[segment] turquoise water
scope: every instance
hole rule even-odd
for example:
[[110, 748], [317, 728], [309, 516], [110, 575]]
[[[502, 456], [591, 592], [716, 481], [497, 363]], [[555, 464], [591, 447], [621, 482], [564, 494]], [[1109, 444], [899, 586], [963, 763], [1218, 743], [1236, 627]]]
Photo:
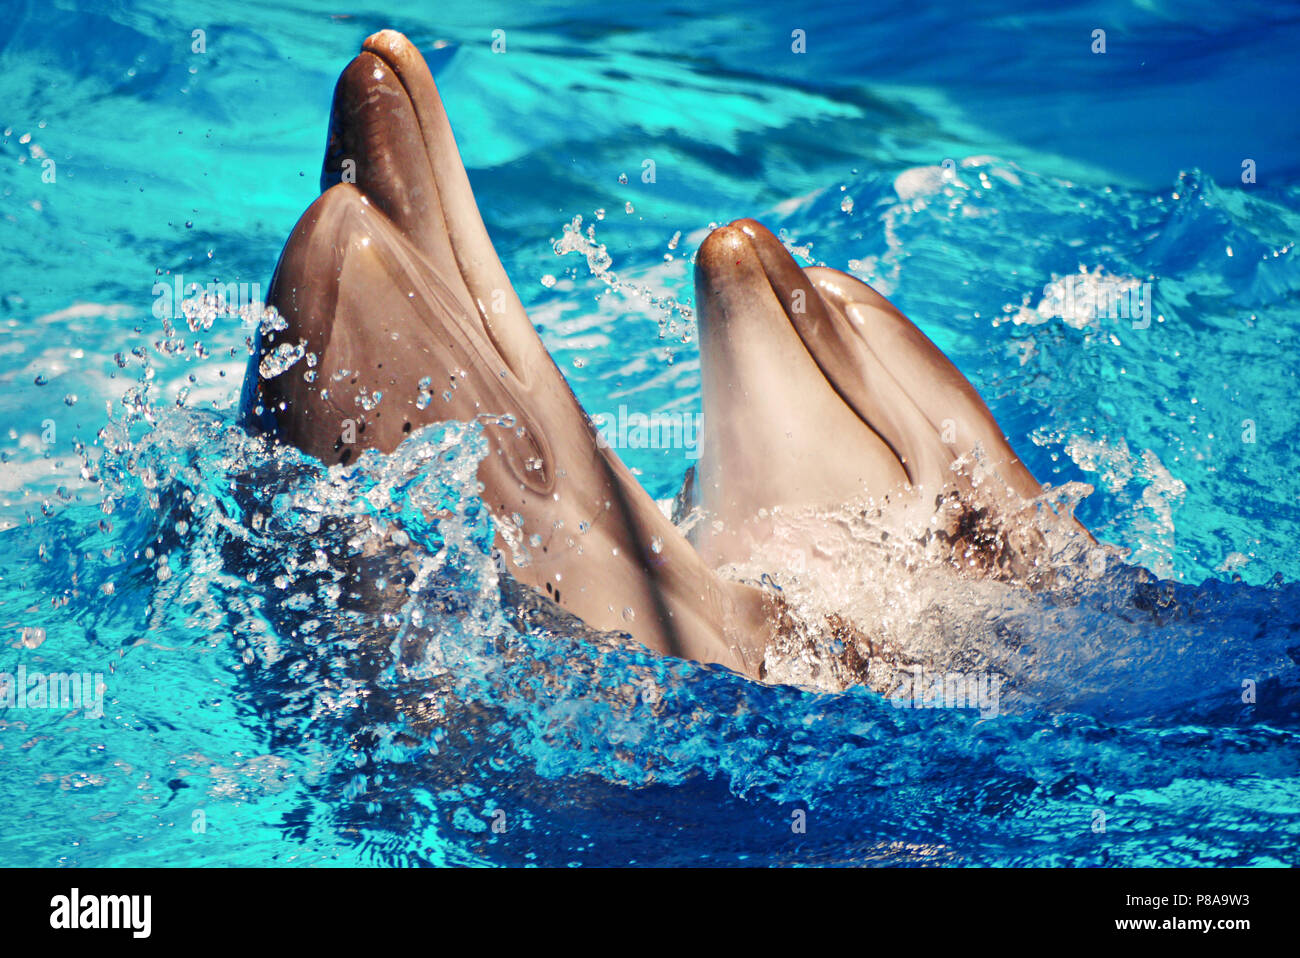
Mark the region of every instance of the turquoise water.
[[[766, 3], [596, 11], [572, 4], [447, 4], [434, 17], [376, 8], [341, 18], [313, 5], [57, 4], [6, 4], [0, 22], [0, 297], [0, 537], [0, 670], [102, 674], [104, 709], [13, 709], [0, 714], [0, 863], [37, 865], [494, 863], [1295, 864], [1300, 820], [1297, 412], [1294, 348], [1300, 328], [1300, 177], [1294, 107], [1300, 26], [1270, 5], [1079, 4], [1049, 16], [961, 4], [782, 8]], [[1036, 476], [1093, 486], [1076, 514], [1128, 558], [1034, 596], [1006, 586], [935, 593], [902, 624], [968, 644], [1015, 678], [1004, 715], [900, 710], [875, 692], [759, 686], [730, 674], [641, 654], [546, 618], [520, 629], [515, 601], [500, 601], [488, 520], [470, 486], [480, 447], [472, 428], [428, 429], [394, 458], [331, 476], [285, 452], [273, 456], [233, 427], [251, 327], [226, 314], [166, 330], [152, 312], [155, 281], [266, 283], [287, 232], [315, 194], [333, 81], [368, 33], [386, 25], [406, 31], [434, 67], [486, 224], [532, 319], [588, 410], [699, 411], [690, 257], [711, 224], [756, 215], [814, 261], [853, 271], [885, 292], [966, 372]], [[353, 609], [313, 553], [366, 519], [404, 523], [426, 579], [418, 602]], [[1151, 287], [1151, 324], [1039, 310], [1045, 283], [1074, 274]], [[656, 497], [672, 496], [689, 461], [682, 449], [623, 451]], [[1107, 29], [1107, 53], [1089, 51], [1093, 29]], [[791, 30], [806, 30], [807, 53], [790, 53]]]

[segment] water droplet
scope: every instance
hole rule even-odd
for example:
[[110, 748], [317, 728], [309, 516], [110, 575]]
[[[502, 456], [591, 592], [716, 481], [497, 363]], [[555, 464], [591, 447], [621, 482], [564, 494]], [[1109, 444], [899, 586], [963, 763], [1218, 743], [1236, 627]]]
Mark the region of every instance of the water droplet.
[[262, 359], [259, 365], [259, 374], [264, 379], [269, 379], [279, 375], [292, 366], [302, 358], [305, 352], [305, 343], [301, 341], [296, 344], [282, 343]]
[[419, 391], [416, 402], [417, 408], [421, 410], [426, 409], [431, 403], [433, 396], [431, 391], [432, 383], [431, 377], [426, 376], [421, 379], [418, 384]]

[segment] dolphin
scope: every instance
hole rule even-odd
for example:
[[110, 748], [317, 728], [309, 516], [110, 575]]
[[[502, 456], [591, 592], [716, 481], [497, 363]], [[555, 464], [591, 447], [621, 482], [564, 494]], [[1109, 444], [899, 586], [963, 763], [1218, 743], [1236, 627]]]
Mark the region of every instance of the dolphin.
[[652, 650], [757, 676], [773, 632], [762, 591], [718, 577], [604, 443], [534, 330], [492, 246], [475, 202], [437, 87], [423, 57], [404, 35], [386, 29], [367, 38], [336, 85], [319, 196], [303, 214], [286, 242], [269, 288], [268, 301], [280, 318], [262, 326], [245, 381], [244, 415], [246, 423], [331, 465], [352, 463], [364, 448], [389, 453], [422, 426], [452, 420], [481, 422], [490, 450], [477, 469], [484, 504], [492, 513], [500, 556], [508, 574], [598, 630], [626, 633]]
[[[678, 504], [699, 506], [705, 520], [692, 525], [692, 540], [711, 566], [743, 561], [760, 551], [777, 510], [828, 507], [870, 499], [890, 512], [925, 517], [945, 498], [970, 499], [971, 475], [953, 465], [978, 460], [984, 475], [1002, 487], [998, 506], [1013, 509], [1042, 495], [1045, 490], [1019, 458], [974, 387], [922, 331], [875, 289], [846, 273], [826, 267], [800, 268], [778, 238], [754, 219], [740, 219], [709, 233], [695, 260], [695, 299], [698, 317], [704, 421], [700, 458]], [[951, 511], [949, 524], [937, 531], [951, 544], [961, 564], [987, 571], [1008, 566], [1007, 539], [988, 527], [988, 508]], [[1066, 518], [1070, 530], [1087, 532], [1071, 517]]]

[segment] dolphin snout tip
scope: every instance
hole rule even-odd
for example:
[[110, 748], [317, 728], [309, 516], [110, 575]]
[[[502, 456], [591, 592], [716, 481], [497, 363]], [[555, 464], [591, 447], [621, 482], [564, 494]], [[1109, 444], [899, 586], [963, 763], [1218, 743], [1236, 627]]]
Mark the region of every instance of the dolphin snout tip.
[[739, 230], [752, 239], [756, 240], [768, 236], [772, 236], [771, 231], [758, 221], [752, 218], [747, 217], [733, 220], [728, 227]]
[[699, 244], [699, 250], [695, 255], [695, 271], [707, 274], [726, 266], [738, 263], [743, 256], [750, 255], [749, 238], [734, 223], [726, 226], [720, 226], [705, 237], [705, 242]]
[[418, 51], [412, 42], [402, 32], [389, 28], [385, 28], [367, 37], [363, 42], [361, 49], [372, 53], [391, 63], [394, 60], [407, 58], [414, 54], [418, 57]]
[[706, 273], [741, 265], [744, 259], [756, 255], [761, 245], [775, 243], [779, 246], [780, 242], [765, 226], [751, 218], [741, 218], [713, 230], [701, 244], [696, 259], [697, 269]]
[[744, 276], [752, 279], [757, 272], [767, 273], [771, 277], [772, 265], [789, 256], [780, 240], [764, 225], [752, 218], [740, 218], [713, 230], [705, 239], [699, 248], [696, 258], [696, 280], [711, 288], [729, 278], [737, 280]]
[[698, 297], [703, 301], [727, 285], [738, 276], [750, 272], [746, 264], [752, 264], [756, 258], [749, 239], [742, 230], [732, 224], [715, 228], [703, 241], [697, 251], [695, 262], [695, 279]]

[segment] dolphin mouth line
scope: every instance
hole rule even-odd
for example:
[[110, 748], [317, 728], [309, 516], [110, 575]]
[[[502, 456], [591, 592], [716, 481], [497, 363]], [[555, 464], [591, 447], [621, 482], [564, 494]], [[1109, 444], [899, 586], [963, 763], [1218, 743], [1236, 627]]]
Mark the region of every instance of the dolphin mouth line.
[[[370, 56], [390, 72], [397, 84], [414, 120], [419, 136], [421, 160], [427, 170], [438, 218], [438, 237], [445, 242], [456, 271], [456, 277], [477, 314], [473, 320], [453, 312], [443, 317], [444, 323], [462, 325], [462, 332], [472, 344], [482, 336], [491, 354], [482, 356], [485, 366], [489, 361], [501, 370], [496, 382], [487, 384], [488, 391], [513, 393], [529, 385], [490, 320], [488, 308], [475, 290], [472, 262], [468, 260], [452, 226], [453, 218], [446, 195], [460, 186], [440, 173], [435, 152], [437, 118], [431, 123], [426, 111], [439, 108], [414, 88], [407, 69], [428, 69], [423, 59], [404, 65], [400, 56], [385, 43], [382, 32], [365, 38], [357, 57]], [[510, 415], [524, 432], [535, 453], [533, 460], [541, 465], [535, 469], [521, 468], [513, 456], [505, 457], [516, 479], [536, 494], [548, 496], [554, 492], [553, 450], [545, 431], [539, 427], [526, 404], [506, 403], [517, 408], [486, 409], [479, 416]], [[428, 252], [407, 233], [409, 250], [438, 272]], [[462, 163], [454, 142], [448, 146], [450, 162]], [[370, 193], [363, 178], [355, 184], [364, 197]], [[476, 207], [477, 203], [471, 194], [463, 200]], [[376, 71], [373, 79], [381, 79]]]
[[[792, 319], [788, 308], [785, 309], [786, 319], [811, 359], [817, 366], [829, 386], [849, 410], [874, 434], [896, 459], [904, 472], [909, 486], [917, 486], [917, 479], [915, 468], [892, 440], [865, 416], [843, 389], [832, 370], [828, 369], [811, 342], [811, 332]], [[764, 275], [774, 296], [784, 305], [788, 297], [782, 297], [771, 272], [764, 263]], [[808, 294], [817, 300], [829, 314], [833, 308], [810, 282]], [[755, 245], [750, 226], [740, 226], [742, 231], [762, 263], [762, 258]], [[895, 377], [894, 384], [906, 395], [905, 391]], [[880, 366], [888, 373], [888, 366], [881, 361]], [[864, 342], [863, 346], [874, 355], [869, 345]], [[782, 244], [783, 249], [789, 250]]]
[[378, 44], [372, 35], [363, 42], [361, 53], [373, 55], [390, 70], [400, 86], [412, 112], [424, 146], [423, 158], [428, 168], [443, 228], [442, 232], [452, 253], [459, 276], [479, 313], [479, 319], [500, 360], [510, 367], [509, 360], [501, 343], [497, 341], [488, 322], [483, 304], [474, 294], [469, 282], [469, 276], [458, 245], [449, 226], [450, 221], [443, 193], [447, 184], [441, 182], [429, 146], [429, 133], [419, 100], [412, 91], [404, 72], [394, 58]]
[[[380, 39], [385, 30], [367, 37], [363, 42], [357, 57], [372, 56], [390, 72], [397, 82], [413, 117], [423, 146], [422, 157], [428, 173], [441, 225], [439, 231], [451, 253], [461, 283], [477, 313], [480, 328], [495, 352], [495, 358], [518, 383], [526, 386], [527, 382], [515, 356], [498, 335], [490, 318], [488, 308], [471, 283], [473, 264], [467, 261], [462, 242], [458, 242], [446, 194], [458, 186], [449, 182], [441, 175], [431, 146], [437, 139], [425, 113], [430, 107], [415, 89], [399, 56]], [[428, 256], [419, 243], [411, 244], [427, 260]], [[355, 184], [364, 195], [370, 195], [363, 183], [359, 181]], [[472, 193], [466, 200], [476, 206]], [[427, 67], [421, 58], [417, 67]], [[331, 185], [339, 181], [331, 178]], [[457, 154], [456, 162], [462, 162]]]

